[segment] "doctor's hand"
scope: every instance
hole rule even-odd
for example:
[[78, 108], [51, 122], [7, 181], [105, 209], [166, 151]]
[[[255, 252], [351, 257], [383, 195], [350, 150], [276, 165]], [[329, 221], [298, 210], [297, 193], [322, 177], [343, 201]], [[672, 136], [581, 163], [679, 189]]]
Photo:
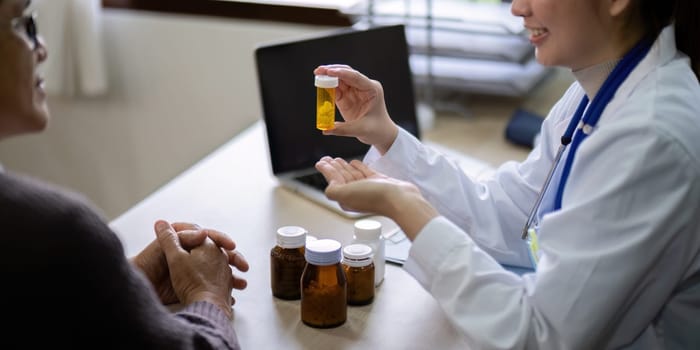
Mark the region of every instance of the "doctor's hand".
[[376, 214], [388, 217], [395, 221], [412, 241], [421, 229], [433, 218], [439, 215], [435, 209], [428, 203], [414, 184], [386, 176], [373, 170], [358, 160], [354, 160], [349, 163], [341, 158], [332, 158], [327, 156], [320, 159], [316, 164], [316, 169], [321, 172], [329, 184], [325, 191], [326, 196], [330, 199], [338, 202], [342, 209]]
[[354, 137], [366, 144], [375, 146], [381, 154], [386, 153], [393, 143], [398, 133], [398, 128], [389, 115], [385, 105], [383, 88], [380, 82], [370, 79], [361, 73], [346, 65], [327, 65], [317, 67], [314, 71], [314, 75], [326, 75], [339, 77], [339, 84], [336, 90], [336, 104], [345, 122], [336, 122], [334, 129], [323, 131], [324, 135], [332, 135]]
[[[155, 289], [162, 303], [167, 305], [181, 302], [173, 289], [170, 274], [164, 253], [157, 239], [149, 244], [145, 249], [131, 259], [132, 263], [144, 273]], [[202, 229], [197, 224], [177, 222], [171, 225], [177, 233], [182, 248], [188, 251], [203, 244], [209, 238], [228, 255], [229, 264], [241, 272], [249, 270], [249, 265], [245, 258], [237, 251], [235, 242], [227, 235], [219, 231], [210, 229]], [[233, 289], [245, 289], [247, 285], [246, 280], [234, 275]]]

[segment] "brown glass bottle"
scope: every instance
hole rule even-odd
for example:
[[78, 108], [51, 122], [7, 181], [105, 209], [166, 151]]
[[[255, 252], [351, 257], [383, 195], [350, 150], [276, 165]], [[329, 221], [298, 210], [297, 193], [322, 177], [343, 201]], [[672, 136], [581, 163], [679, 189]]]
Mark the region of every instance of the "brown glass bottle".
[[307, 243], [305, 256], [307, 263], [301, 278], [301, 319], [307, 325], [318, 328], [330, 328], [339, 326], [345, 323], [347, 316], [347, 283], [344, 271], [341, 264], [341, 246], [339, 242], [327, 238]]
[[364, 244], [352, 244], [343, 248], [343, 265], [347, 281], [347, 301], [348, 305], [365, 305], [369, 304], [373, 301], [375, 289], [375, 266], [372, 259], [372, 248]]
[[273, 296], [281, 299], [290, 300], [296, 300], [301, 298], [301, 287], [300, 282], [302, 274], [306, 264], [305, 256], [306, 229], [296, 226], [285, 226], [278, 229], [277, 234], [277, 245], [271, 249], [270, 255], [271, 277], [271, 287]]

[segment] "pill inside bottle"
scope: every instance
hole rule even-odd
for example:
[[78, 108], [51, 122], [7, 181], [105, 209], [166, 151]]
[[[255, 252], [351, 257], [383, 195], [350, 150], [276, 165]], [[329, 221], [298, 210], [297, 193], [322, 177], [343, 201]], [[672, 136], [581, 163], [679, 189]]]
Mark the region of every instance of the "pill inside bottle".
[[320, 130], [329, 130], [334, 128], [335, 118], [335, 89], [338, 85], [338, 78], [325, 75], [315, 75], [315, 84], [317, 91], [317, 96], [316, 107], [317, 111], [316, 120], [316, 127]]

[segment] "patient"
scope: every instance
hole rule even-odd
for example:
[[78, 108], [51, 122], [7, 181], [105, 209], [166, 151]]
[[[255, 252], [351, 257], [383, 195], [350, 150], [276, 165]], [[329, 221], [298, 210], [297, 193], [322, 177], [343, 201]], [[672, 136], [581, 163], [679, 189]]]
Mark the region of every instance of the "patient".
[[[239, 345], [232, 324], [234, 299], [231, 295], [233, 289], [244, 289], [248, 283], [233, 273], [233, 269], [248, 271], [248, 262], [235, 251], [235, 244], [225, 233], [188, 223], [171, 223], [161, 220], [154, 222], [155, 240], [134, 258], [127, 259], [120, 241], [93, 207], [79, 195], [0, 168], [0, 216], [2, 239], [0, 258], [0, 307], [7, 325], [3, 330], [5, 341], [22, 341], [33, 348], [166, 349], [238, 349]], [[46, 95], [36, 67], [47, 59], [47, 50], [37, 33], [33, 17], [25, 13], [29, 0], [0, 0], [0, 140], [11, 136], [44, 130], [49, 120]], [[164, 305], [180, 303], [175, 313]]]

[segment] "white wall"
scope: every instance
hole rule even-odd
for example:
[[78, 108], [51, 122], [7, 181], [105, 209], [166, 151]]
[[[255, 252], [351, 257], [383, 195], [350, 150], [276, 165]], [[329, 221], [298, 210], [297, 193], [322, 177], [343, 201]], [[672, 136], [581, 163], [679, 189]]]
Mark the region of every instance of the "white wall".
[[27, 173], [84, 193], [103, 210], [108, 218], [114, 218], [258, 119], [261, 114], [253, 55], [254, 47], [260, 43], [300, 36], [332, 28], [272, 22], [158, 14], [124, 10], [104, 10], [104, 38], [110, 87], [109, 95], [94, 99], [68, 99], [50, 96], [52, 119], [48, 130], [40, 134], [13, 138], [0, 143], [0, 161], [7, 170]]

